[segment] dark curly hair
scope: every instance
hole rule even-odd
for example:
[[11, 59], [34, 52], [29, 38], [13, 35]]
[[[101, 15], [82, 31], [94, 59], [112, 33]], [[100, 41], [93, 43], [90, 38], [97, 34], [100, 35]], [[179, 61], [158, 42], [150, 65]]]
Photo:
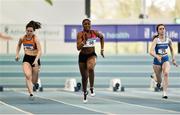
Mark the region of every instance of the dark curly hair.
[[83, 19], [82, 24], [86, 21], [92, 22], [91, 21], [91, 20], [87, 18], [85, 19]]
[[40, 22], [32, 21], [34, 20], [30, 21], [26, 26], [26, 30], [28, 27], [32, 27], [34, 31], [37, 29], [41, 28], [41, 23]]

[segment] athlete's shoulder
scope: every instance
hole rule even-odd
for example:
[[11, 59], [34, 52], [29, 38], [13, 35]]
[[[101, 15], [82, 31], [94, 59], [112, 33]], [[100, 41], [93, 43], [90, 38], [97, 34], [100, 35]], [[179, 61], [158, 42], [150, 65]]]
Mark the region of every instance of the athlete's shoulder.
[[90, 30], [92, 34], [99, 35], [99, 32], [96, 30]]
[[77, 39], [80, 39], [83, 35], [83, 31], [81, 31], [77, 33]]
[[99, 31], [95, 30], [89, 30], [92, 32], [97, 33]]
[[172, 40], [170, 37], [169, 37], [167, 37], [166, 40], [168, 43], [173, 41]]
[[159, 37], [154, 37], [153, 40], [153, 42], [158, 42], [159, 41]]
[[32, 35], [34, 36], [32, 37], [34, 40], [38, 40], [38, 37], [36, 35]]
[[80, 31], [76, 34], [80, 35], [78, 34], [83, 34], [84, 31]]

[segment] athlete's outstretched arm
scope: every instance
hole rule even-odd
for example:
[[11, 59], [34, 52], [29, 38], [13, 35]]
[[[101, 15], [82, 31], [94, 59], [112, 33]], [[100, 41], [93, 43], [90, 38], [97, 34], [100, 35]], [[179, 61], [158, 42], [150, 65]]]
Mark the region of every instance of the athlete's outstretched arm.
[[11, 40], [13, 38], [0, 32], [0, 38], [8, 40]]

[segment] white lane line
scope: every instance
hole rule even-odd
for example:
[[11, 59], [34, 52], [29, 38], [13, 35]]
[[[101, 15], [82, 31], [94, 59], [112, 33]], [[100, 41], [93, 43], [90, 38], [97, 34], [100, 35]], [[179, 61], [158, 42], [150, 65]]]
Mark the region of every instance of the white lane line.
[[[77, 105], [65, 102], [55, 99], [44, 97], [35, 95], [37, 96], [34, 97], [37, 97], [48, 100], [54, 101], [60, 103], [64, 103], [62, 104], [69, 105], [75, 107], [81, 108], [84, 109], [95, 112], [103, 114], [109, 114], [107, 115], [111, 114], [112, 114], [112, 113], [101, 111], [94, 109], [89, 108], [82, 106]], [[27, 94], [23, 92], [19, 92], [15, 91], [18, 93], [21, 93], [27, 95]]]
[[[0, 101], [0, 103], [6, 106], [21, 112], [25, 114], [32, 115], [34, 115], [32, 113], [25, 111], [14, 106], [8, 104], [4, 102]], [[13, 114], [13, 113], [12, 112], [12, 114]]]
[[[138, 98], [142, 99], [140, 98], [146, 99], [150, 99], [159, 100], [173, 102], [180, 102], [180, 101], [172, 99], [167, 98], [169, 99], [163, 99], [162, 96], [162, 92], [155, 92], [148, 90], [150, 91], [144, 91], [140, 90], [142, 91], [138, 90], [134, 89], [135, 90], [132, 89], [128, 91], [131, 91], [127, 93], [118, 93], [116, 92], [113, 94], [118, 95], [125, 97], [127, 96], [130, 97], [134, 97]], [[178, 97], [180, 96], [176, 94], [168, 93], [170, 94], [169, 97], [174, 96], [178, 96]], [[114, 93], [112, 92], [102, 91], [102, 90], [99, 92], [108, 93]], [[152, 96], [157, 96], [158, 94], [159, 98], [154, 97]], [[140, 95], [142, 94], [150, 94], [148, 95]], [[138, 96], [137, 94], [138, 92]]]
[[117, 101], [112, 99], [100, 98], [99, 99], [111, 101], [116, 103], [120, 103], [123, 104], [121, 103], [131, 105], [144, 108], [148, 109], [152, 109], [160, 111], [163, 111], [175, 113], [180, 113], [180, 112], [175, 111], [171, 110], [162, 109], [153, 107], [145, 106], [139, 105], [137, 104], [133, 104], [125, 102]]
[[[151, 98], [146, 98], [146, 97], [142, 95], [134, 96], [133, 94], [130, 95], [129, 93], [127, 96], [135, 97], [139, 98], [150, 99], [158, 100], [162, 100], [170, 102], [174, 102], [178, 103], [176, 102], [180, 103], [180, 101], [171, 99], [167, 98], [169, 99], [162, 99], [161, 97], [159, 98], [154, 98], [151, 96], [150, 95], [152, 95], [153, 92], [141, 91], [132, 91], [132, 93], [134, 93], [133, 92], [137, 94], [137, 93], [142, 94], [149, 94], [150, 97]], [[174, 94], [172, 95], [172, 94], [167, 97], [169, 97], [173, 96], [173, 95], [178, 96], [180, 95]], [[163, 96], [161, 95], [160, 95], [157, 91], [157, 94], [154, 94], [154, 96], [156, 95]], [[154, 93], [156, 93], [155, 91]]]
[[100, 111], [95, 109], [89, 108], [82, 106], [76, 105], [69, 103], [65, 102], [55, 99], [48, 98], [40, 96], [37, 96], [37, 97], [50, 100], [61, 103], [72, 106], [85, 109], [91, 111], [97, 112], [98, 113], [107, 114], [111, 114], [111, 113]]
[[[153, 107], [145, 106], [140, 105], [136, 104], [133, 104], [125, 102], [118, 101], [111, 99], [109, 99], [101, 97], [91, 97], [94, 98], [101, 100], [113, 102], [117, 103], [130, 105], [140, 107], [147, 109], [152, 109], [165, 112], [179, 113], [180, 113], [180, 112], [175, 111], [171, 110], [162, 109]], [[70, 94], [78, 96], [77, 94], [67, 93]], [[64, 91], [63, 93], [65, 93]], [[62, 92], [61, 91], [61, 93], [62, 93]]]
[[[180, 112], [172, 110], [162, 109], [153, 107], [145, 106], [134, 104], [129, 103], [125, 102], [117, 101], [112, 99], [100, 98], [98, 99], [100, 99], [112, 101], [114, 102], [127, 104], [132, 105], [139, 106], [137, 107], [149, 108], [162, 111], [171, 112], [176, 113], [180, 113]], [[141, 98], [148, 99], [155, 99], [153, 98], [148, 98], [136, 96], [132, 96], [126, 95], [130, 97], [140, 98], [141, 100]], [[100, 92], [106, 93], [108, 92], [104, 92], [102, 91]], [[167, 100], [162, 99], [162, 100], [167, 101]], [[119, 96], [121, 96], [120, 94]], [[124, 97], [126, 97], [125, 95]], [[175, 100], [174, 102], [176, 102]], [[109, 91], [109, 93], [110, 93], [110, 92]], [[158, 99], [157, 98], [157, 100], [158, 100]]]

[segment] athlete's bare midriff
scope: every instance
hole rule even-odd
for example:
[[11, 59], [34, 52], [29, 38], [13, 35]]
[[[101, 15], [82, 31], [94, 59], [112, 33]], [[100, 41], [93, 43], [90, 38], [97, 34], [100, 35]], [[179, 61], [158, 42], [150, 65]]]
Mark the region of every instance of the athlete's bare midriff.
[[84, 47], [81, 49], [81, 53], [84, 54], [90, 54], [94, 52], [95, 52], [95, 47]]
[[38, 50], [26, 50], [24, 51], [26, 55], [35, 56], [37, 56], [38, 52]]

